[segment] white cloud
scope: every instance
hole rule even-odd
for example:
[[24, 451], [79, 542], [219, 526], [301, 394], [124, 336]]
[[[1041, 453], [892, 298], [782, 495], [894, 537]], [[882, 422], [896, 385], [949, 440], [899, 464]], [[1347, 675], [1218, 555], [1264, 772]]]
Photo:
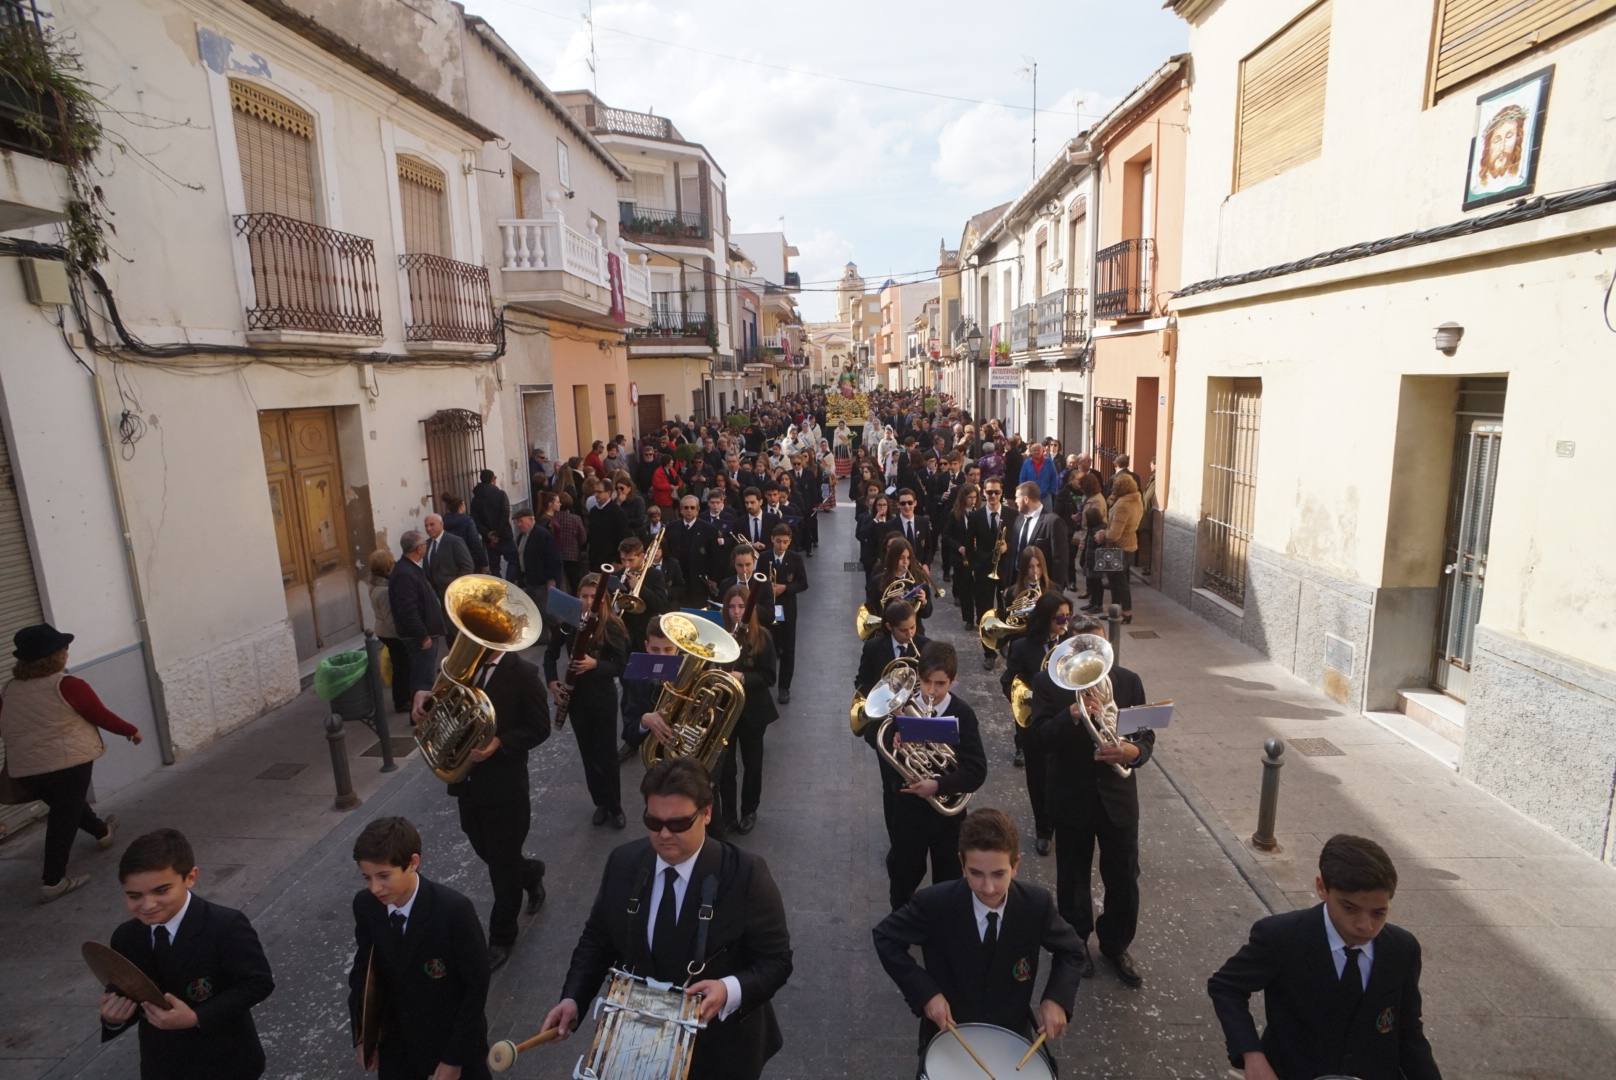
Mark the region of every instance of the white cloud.
[[[997, 104], [975, 104], [942, 128], [937, 137], [937, 154], [931, 165], [931, 175], [943, 183], [986, 202], [1006, 198], [1026, 187], [1033, 177], [1030, 112]], [[1116, 97], [1076, 89], [1067, 91], [1048, 107], [1041, 106], [1038, 118], [1038, 167], [1040, 171], [1059, 153], [1067, 140], [1089, 127], [1115, 103]]]

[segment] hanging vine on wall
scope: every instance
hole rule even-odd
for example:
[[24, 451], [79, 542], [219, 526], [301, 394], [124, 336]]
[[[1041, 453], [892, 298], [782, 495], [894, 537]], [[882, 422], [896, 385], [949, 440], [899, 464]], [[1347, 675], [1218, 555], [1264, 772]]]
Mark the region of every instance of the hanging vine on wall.
[[21, 19], [0, 28], [0, 144], [53, 160], [64, 168], [69, 182], [65, 245], [71, 265], [87, 269], [107, 258], [107, 235], [116, 233], [105, 198], [94, 171], [94, 156], [104, 141], [98, 101], [84, 77], [81, 59], [60, 33]]

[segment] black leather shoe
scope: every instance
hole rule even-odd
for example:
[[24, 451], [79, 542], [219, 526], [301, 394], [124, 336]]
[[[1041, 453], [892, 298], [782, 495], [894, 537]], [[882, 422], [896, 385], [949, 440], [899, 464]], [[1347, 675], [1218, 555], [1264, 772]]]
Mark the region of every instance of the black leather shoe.
[[1046, 857], [1050, 854], [1051, 846], [1051, 841], [1049, 837], [1040, 836], [1036, 838], [1035, 849], [1037, 855]]
[[623, 830], [626, 826], [626, 816], [620, 809], [611, 813], [611, 821], [612, 827], [616, 830]]
[[1018, 748], [1014, 752], [1012, 762], [1014, 768], [1025, 768], [1025, 758], [1023, 750]]
[[596, 807], [593, 813], [591, 821], [593, 826], [601, 826], [607, 823], [609, 815], [609, 811], [603, 807]]
[[504, 945], [489, 945], [488, 950], [488, 964], [490, 972], [496, 971], [507, 962], [511, 954], [511, 947]]
[[1124, 985], [1136, 989], [1142, 986], [1143, 979], [1137, 970], [1129, 954], [1125, 951], [1115, 956], [1106, 955], [1106, 959]]
[[624, 743], [620, 748], [618, 752], [617, 757], [619, 763], [625, 763], [636, 755], [638, 748], [632, 744]]
[[778, 694], [778, 703], [783, 705], [789, 703], [791, 699], [791, 693], [789, 689], [781, 689]]
[[1079, 974], [1081, 978], [1093, 978], [1095, 974], [1095, 968], [1091, 954], [1086, 941], [1080, 946], [1079, 961]]
[[747, 835], [755, 828], [756, 822], [756, 812], [743, 814], [735, 827], [736, 834], [741, 835]]
[[988, 655], [984, 655], [983, 662], [984, 669], [988, 671], [993, 671], [995, 664], [995, 657]]
[[535, 915], [542, 907], [546, 899], [547, 895], [543, 882], [543, 864], [539, 863], [538, 869], [525, 889], [527, 900], [525, 913], [530, 916]]

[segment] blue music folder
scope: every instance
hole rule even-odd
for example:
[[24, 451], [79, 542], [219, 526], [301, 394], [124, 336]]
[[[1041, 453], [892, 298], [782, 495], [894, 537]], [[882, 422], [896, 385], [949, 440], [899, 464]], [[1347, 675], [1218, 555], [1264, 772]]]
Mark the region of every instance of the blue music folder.
[[682, 658], [679, 654], [653, 654], [644, 652], [631, 654], [625, 667], [622, 678], [626, 680], [655, 681], [666, 681], [676, 677]]
[[896, 720], [898, 732], [904, 741], [939, 743], [959, 745], [959, 724], [957, 718], [952, 716], [932, 717], [898, 716]]
[[680, 612], [685, 615], [701, 617], [722, 626], [722, 612], [716, 608], [681, 608]]
[[576, 627], [581, 621], [583, 610], [581, 602], [575, 597], [557, 588], [550, 588], [545, 598], [544, 613], [548, 618], [564, 625]]

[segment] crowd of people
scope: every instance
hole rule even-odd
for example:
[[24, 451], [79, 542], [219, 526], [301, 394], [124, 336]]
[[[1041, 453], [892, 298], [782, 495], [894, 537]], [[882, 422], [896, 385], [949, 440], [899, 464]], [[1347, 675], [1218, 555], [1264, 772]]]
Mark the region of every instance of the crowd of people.
[[[830, 422], [833, 400], [818, 392], [763, 405], [724, 424], [671, 421], [633, 446], [620, 438], [560, 463], [532, 455], [532, 504], [516, 511], [490, 471], [470, 493], [441, 493], [440, 511], [370, 560], [372, 611], [392, 661], [393, 707], [419, 723], [432, 712], [440, 655], [457, 628], [444, 594], [463, 574], [491, 573], [530, 593], [547, 613], [542, 662], [496, 653], [479, 668], [475, 684], [493, 706], [495, 730], [448, 789], [473, 852], [486, 865], [493, 896], [486, 934], [470, 899], [421, 873], [425, 845], [415, 825], [399, 816], [371, 820], [352, 845], [358, 876], [349, 1000], [358, 1067], [392, 1078], [488, 1076], [486, 1003], [490, 974], [510, 959], [521, 914], [544, 904], [546, 864], [524, 852], [531, 819], [528, 755], [564, 723], [572, 726], [596, 828], [627, 829], [620, 764], [650, 747], [639, 789], [644, 836], [613, 849], [540, 1041], [571, 1036], [604, 983], [628, 977], [696, 1003], [692, 1080], [758, 1078], [784, 1042], [771, 1000], [793, 973], [787, 907], [764, 859], [742, 845], [763, 811], [766, 731], [791, 699], [801, 597], [824, 513], [851, 502], [864, 582], [851, 721], [874, 751], [881, 779], [890, 913], [873, 928], [874, 951], [919, 1021], [919, 1062], [966, 1024], [1002, 1027], [1056, 1073], [1047, 1044], [1065, 1035], [1081, 981], [1096, 974], [1088, 939], [1124, 987], [1145, 982], [1130, 950], [1140, 923], [1138, 770], [1152, 758], [1154, 730], [1119, 728], [1120, 711], [1148, 704], [1142, 679], [1119, 664], [1076, 690], [1050, 668], [1058, 649], [1106, 629], [1096, 617], [1108, 596], [1131, 622], [1130, 568], [1151, 525], [1154, 483], [1120, 455], [1103, 463], [1014, 433], [921, 392], [873, 392], [863, 423]], [[1320, 852], [1316, 908], [1266, 918], [1207, 985], [1233, 1064], [1254, 1080], [1332, 1075], [1430, 1080], [1439, 1074], [1421, 1027], [1418, 942], [1386, 921], [1398, 879], [1389, 857], [1372, 841], [1342, 834]], [[130, 843], [118, 868], [131, 918], [114, 931], [111, 945], [156, 984], [155, 998], [116, 984], [101, 999], [102, 1039], [139, 1027], [142, 1078], [257, 1078], [266, 1065], [250, 1012], [275, 986], [267, 957], [246, 917], [195, 896], [196, 860], [181, 833], [159, 829]], [[95, 817], [85, 800], [101, 730], [141, 737], [64, 672], [69, 635], [34, 626], [16, 637], [17, 677], [5, 691], [0, 721], [15, 778], [50, 803], [43, 899], [77, 888], [65, 865], [77, 830], [109, 848], [117, 823]], [[739, 650], [724, 669], [742, 698], [727, 743], [710, 766], [679, 747], [667, 685], [636, 671], [634, 661], [690, 651], [689, 617], [712, 618]], [[981, 728], [1008, 715], [1034, 823], [1033, 851], [1056, 859], [1055, 893], [1018, 880], [1022, 838], [1003, 810], [968, 805], [990, 773]], [[1003, 659], [1001, 702], [964, 700], [955, 645], [925, 633], [951, 600], [990, 671]], [[875, 717], [872, 699], [897, 692], [919, 716], [946, 720], [945, 741], [906, 748], [894, 716]], [[1260, 1034], [1248, 1006], [1252, 994], [1265, 993], [1268, 1023]], [[1090, 881], [1097, 852], [1104, 904], [1097, 916]], [[1043, 953], [1050, 970], [1034, 1000]]]

